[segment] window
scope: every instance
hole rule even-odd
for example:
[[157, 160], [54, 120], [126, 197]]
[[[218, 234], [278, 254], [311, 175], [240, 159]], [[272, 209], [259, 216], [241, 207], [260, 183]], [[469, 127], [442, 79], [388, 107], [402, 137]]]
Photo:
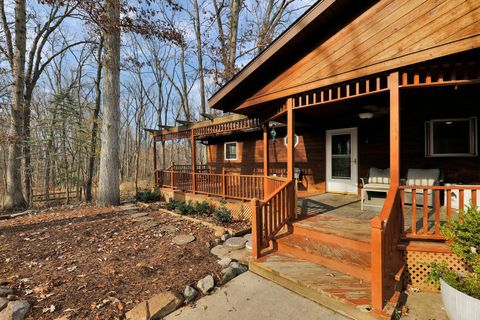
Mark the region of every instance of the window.
[[470, 118], [456, 119], [435, 119], [425, 122], [425, 148], [427, 157], [443, 157], [466, 156], [477, 156], [477, 120], [474, 116]]
[[225, 160], [237, 160], [237, 142], [226, 142], [224, 145], [224, 154]]

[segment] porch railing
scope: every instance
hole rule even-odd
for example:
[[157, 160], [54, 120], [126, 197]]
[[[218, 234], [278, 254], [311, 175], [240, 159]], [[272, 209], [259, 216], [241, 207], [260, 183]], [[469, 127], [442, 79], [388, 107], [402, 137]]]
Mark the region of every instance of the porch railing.
[[282, 184], [275, 190], [263, 201], [256, 199], [252, 200], [252, 253], [254, 258], [260, 257], [261, 250], [270, 247], [270, 241], [285, 227], [287, 223], [294, 218], [295, 210], [295, 192], [293, 180], [282, 181]]
[[255, 198], [263, 199], [264, 195], [264, 176], [250, 175], [229, 174], [224, 171], [220, 174], [216, 173], [208, 173], [168, 170], [159, 170], [157, 173], [157, 184], [162, 187], [167, 187], [184, 191], [235, 199], [244, 200], [248, 201]]
[[402, 237], [414, 239], [445, 240], [440, 232], [441, 226], [454, 216], [464, 209], [468, 205], [477, 206], [480, 202], [480, 185], [453, 185], [449, 186], [399, 186], [402, 206], [404, 228]]
[[402, 208], [402, 203], [398, 186], [391, 186], [380, 215], [371, 220], [371, 262], [372, 280], [371, 284], [372, 290], [372, 307], [380, 312], [395, 293], [395, 284], [399, 280], [404, 265], [403, 252], [397, 249], [398, 244], [401, 239], [401, 230], [403, 229]]

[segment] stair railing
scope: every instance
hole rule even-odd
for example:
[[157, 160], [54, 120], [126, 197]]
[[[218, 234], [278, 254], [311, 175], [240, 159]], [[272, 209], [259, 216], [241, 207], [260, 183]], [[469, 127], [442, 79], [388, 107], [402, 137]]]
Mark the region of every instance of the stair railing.
[[262, 250], [269, 247], [270, 243], [279, 232], [294, 218], [295, 210], [295, 192], [293, 180], [288, 180], [283, 183], [267, 197], [263, 200], [253, 199], [251, 203], [252, 207], [252, 253], [255, 259], [260, 257]]

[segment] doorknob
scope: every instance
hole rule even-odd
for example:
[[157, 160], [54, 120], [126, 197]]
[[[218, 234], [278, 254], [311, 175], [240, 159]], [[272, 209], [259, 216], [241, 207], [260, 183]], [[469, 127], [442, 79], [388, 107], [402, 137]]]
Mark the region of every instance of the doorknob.
[[356, 164], [357, 164], [357, 159], [353, 159], [353, 163]]

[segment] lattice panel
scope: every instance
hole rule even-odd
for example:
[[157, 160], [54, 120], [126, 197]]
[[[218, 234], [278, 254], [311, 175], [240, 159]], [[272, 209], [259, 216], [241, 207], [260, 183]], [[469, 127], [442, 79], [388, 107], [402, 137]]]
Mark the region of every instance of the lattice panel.
[[[167, 188], [161, 190], [168, 202], [171, 198], [177, 201], [201, 201], [206, 200], [214, 206], [219, 208], [221, 205], [220, 199], [215, 197], [207, 197], [206, 195], [187, 193], [176, 192], [174, 193]], [[242, 220], [251, 221], [252, 214], [252, 210], [249, 202], [244, 202], [237, 200], [226, 200], [225, 207], [231, 211], [232, 215], [235, 220]]]
[[420, 252], [422, 251], [407, 251], [405, 255], [406, 269], [406, 273], [404, 278], [405, 286], [412, 287], [428, 291], [438, 291], [439, 288], [435, 287], [432, 282], [427, 283], [426, 278], [431, 269], [429, 265], [433, 262], [439, 262], [446, 261], [451, 270], [465, 272], [466, 269], [462, 260], [452, 253]]

